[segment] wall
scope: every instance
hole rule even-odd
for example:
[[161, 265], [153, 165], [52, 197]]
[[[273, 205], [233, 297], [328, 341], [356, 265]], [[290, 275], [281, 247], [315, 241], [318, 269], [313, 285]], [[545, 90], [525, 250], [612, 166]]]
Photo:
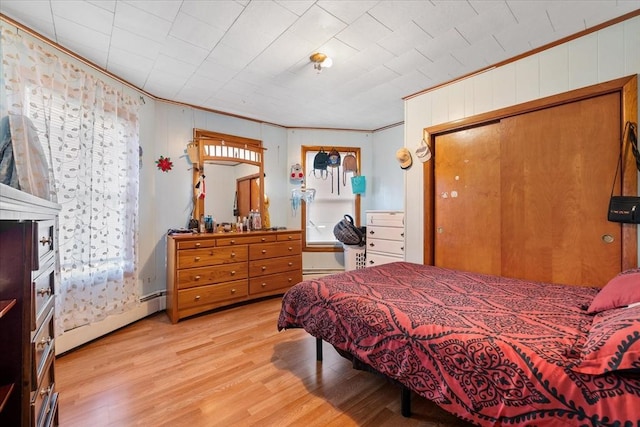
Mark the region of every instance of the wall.
[[[618, 78], [640, 73], [640, 16], [628, 20], [519, 60], [414, 97], [405, 101], [405, 135], [404, 144], [407, 148], [415, 149], [422, 138], [423, 128], [460, 119]], [[407, 260], [419, 263], [423, 262], [423, 236], [424, 232], [423, 199], [423, 169], [414, 167], [407, 172], [405, 189], [406, 211]]]

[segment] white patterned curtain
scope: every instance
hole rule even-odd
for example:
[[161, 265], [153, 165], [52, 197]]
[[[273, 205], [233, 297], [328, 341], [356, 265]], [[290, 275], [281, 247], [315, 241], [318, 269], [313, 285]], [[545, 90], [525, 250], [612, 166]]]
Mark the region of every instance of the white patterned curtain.
[[137, 266], [138, 154], [138, 102], [117, 87], [102, 80], [68, 61], [39, 42], [2, 27], [2, 116], [23, 117], [35, 127], [48, 162], [51, 199], [62, 205], [58, 230], [60, 281], [56, 302], [56, 324], [58, 333], [97, 321], [109, 315], [123, 312], [138, 303]]

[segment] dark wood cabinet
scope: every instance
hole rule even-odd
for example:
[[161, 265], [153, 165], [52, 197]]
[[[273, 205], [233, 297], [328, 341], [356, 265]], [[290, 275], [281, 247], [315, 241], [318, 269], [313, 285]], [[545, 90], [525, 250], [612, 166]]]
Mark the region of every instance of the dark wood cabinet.
[[59, 205], [30, 195], [0, 184], [0, 422], [1, 426], [54, 426], [58, 424], [58, 394], [55, 389], [54, 302], [56, 286], [54, 228]]

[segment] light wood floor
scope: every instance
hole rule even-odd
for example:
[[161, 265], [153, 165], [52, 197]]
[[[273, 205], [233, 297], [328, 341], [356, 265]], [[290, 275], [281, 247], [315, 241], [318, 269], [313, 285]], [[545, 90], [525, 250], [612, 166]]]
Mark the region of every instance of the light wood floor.
[[340, 426], [468, 426], [424, 399], [414, 396], [412, 402], [413, 418], [403, 418], [400, 413], [399, 389], [374, 374], [352, 369], [350, 364], [325, 343], [323, 362], [315, 362], [315, 339], [302, 330], [277, 331], [276, 324], [280, 306], [280, 297], [187, 319], [173, 326], [164, 313], [155, 314], [60, 357], [56, 361], [56, 386], [60, 394], [60, 423], [61, 427], [137, 426]]

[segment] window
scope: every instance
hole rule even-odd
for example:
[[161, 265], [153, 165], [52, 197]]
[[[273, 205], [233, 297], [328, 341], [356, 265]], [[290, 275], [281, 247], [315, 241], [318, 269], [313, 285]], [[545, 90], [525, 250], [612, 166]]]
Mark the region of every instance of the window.
[[[337, 241], [333, 233], [334, 226], [347, 214], [352, 216], [356, 224], [359, 225], [360, 215], [360, 195], [354, 194], [351, 185], [351, 178], [355, 173], [344, 169], [342, 160], [348, 155], [355, 155], [358, 172], [360, 168], [360, 148], [334, 146], [330, 147], [310, 146], [302, 146], [303, 169], [306, 175], [305, 182], [306, 187], [315, 189], [315, 197], [312, 203], [303, 203], [301, 209], [301, 227], [303, 231], [303, 251], [342, 251], [342, 244]], [[340, 164], [334, 167], [329, 166], [325, 171], [314, 169], [314, 160], [317, 154], [321, 151], [329, 152], [334, 149], [340, 154]]]

